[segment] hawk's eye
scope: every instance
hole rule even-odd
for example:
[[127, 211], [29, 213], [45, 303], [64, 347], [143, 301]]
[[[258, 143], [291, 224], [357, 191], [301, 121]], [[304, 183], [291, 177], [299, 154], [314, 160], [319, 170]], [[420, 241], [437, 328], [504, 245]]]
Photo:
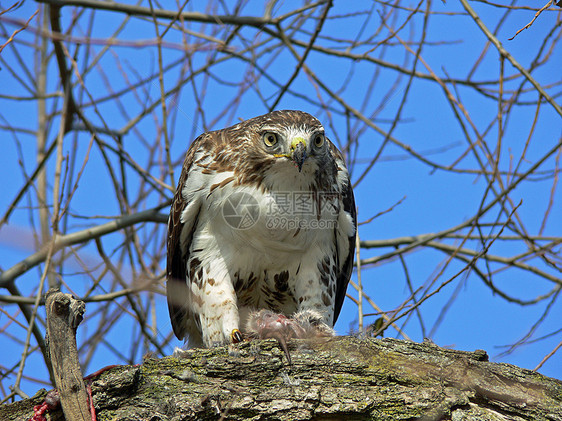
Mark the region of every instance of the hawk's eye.
[[325, 138], [323, 134], [316, 134], [314, 138], [314, 144], [316, 147], [320, 147], [324, 144], [325, 140]]
[[264, 133], [263, 140], [266, 146], [271, 147], [277, 144], [278, 142], [278, 137], [276, 133], [270, 132]]

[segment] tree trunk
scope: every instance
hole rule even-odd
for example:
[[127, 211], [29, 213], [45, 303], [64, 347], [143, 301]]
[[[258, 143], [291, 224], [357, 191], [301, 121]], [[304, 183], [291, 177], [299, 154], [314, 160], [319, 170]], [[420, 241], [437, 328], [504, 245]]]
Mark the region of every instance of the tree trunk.
[[[180, 358], [169, 357], [157, 360], [149, 357], [139, 366], [121, 366], [109, 369], [90, 380], [97, 420], [194, 420], [209, 419], [260, 420], [264, 419], [295, 420], [357, 420], [364, 419], [387, 420], [562, 420], [562, 382], [513, 365], [488, 362], [485, 351], [468, 352], [444, 349], [430, 343], [416, 343], [392, 339], [360, 339], [352, 337], [338, 337], [320, 342], [290, 341], [292, 366], [288, 365], [286, 357], [275, 340], [245, 342], [229, 348], [187, 350]], [[43, 389], [32, 398], [0, 407], [0, 419], [28, 420], [33, 414], [33, 406], [41, 403], [47, 393]], [[53, 419], [63, 419], [60, 408], [49, 412]]]

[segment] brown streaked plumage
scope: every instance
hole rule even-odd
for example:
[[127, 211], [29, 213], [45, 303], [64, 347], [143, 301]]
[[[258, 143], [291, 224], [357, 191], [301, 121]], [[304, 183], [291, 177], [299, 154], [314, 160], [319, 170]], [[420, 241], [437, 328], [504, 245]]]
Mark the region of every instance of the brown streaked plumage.
[[278, 111], [251, 119], [228, 128], [203, 134], [194, 141], [187, 153], [171, 209], [168, 227], [167, 288], [169, 310], [174, 332], [179, 339], [187, 337], [191, 346], [208, 346], [240, 340], [240, 331], [252, 310], [267, 309], [290, 317], [294, 313], [310, 309], [322, 314], [326, 323], [332, 327], [340, 313], [353, 264], [356, 223], [355, 205], [348, 174], [341, 153], [325, 136], [323, 127], [315, 117], [300, 111]]

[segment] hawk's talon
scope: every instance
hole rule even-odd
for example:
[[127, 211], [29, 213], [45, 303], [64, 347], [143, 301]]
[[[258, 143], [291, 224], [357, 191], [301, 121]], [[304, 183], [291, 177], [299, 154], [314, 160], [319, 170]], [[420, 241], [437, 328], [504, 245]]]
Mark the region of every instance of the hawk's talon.
[[230, 336], [232, 344], [233, 343], [239, 343], [243, 341], [243, 336], [240, 330], [238, 329], [233, 329]]

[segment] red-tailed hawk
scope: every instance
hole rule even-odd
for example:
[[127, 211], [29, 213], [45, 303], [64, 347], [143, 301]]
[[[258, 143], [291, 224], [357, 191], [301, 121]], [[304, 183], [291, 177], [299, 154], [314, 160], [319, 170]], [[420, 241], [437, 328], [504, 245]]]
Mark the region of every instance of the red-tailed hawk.
[[168, 306], [174, 333], [180, 339], [187, 338], [190, 346], [211, 346], [240, 341], [251, 311], [266, 309], [289, 317], [298, 312], [309, 310], [321, 315], [324, 323], [333, 326], [341, 310], [353, 264], [356, 228], [356, 213], [354, 199], [347, 169], [341, 154], [331, 141], [326, 138], [323, 127], [317, 119], [304, 111], [277, 111], [247, 120], [226, 129], [205, 133], [197, 138], [188, 150], [171, 209], [168, 226], [167, 283]]

